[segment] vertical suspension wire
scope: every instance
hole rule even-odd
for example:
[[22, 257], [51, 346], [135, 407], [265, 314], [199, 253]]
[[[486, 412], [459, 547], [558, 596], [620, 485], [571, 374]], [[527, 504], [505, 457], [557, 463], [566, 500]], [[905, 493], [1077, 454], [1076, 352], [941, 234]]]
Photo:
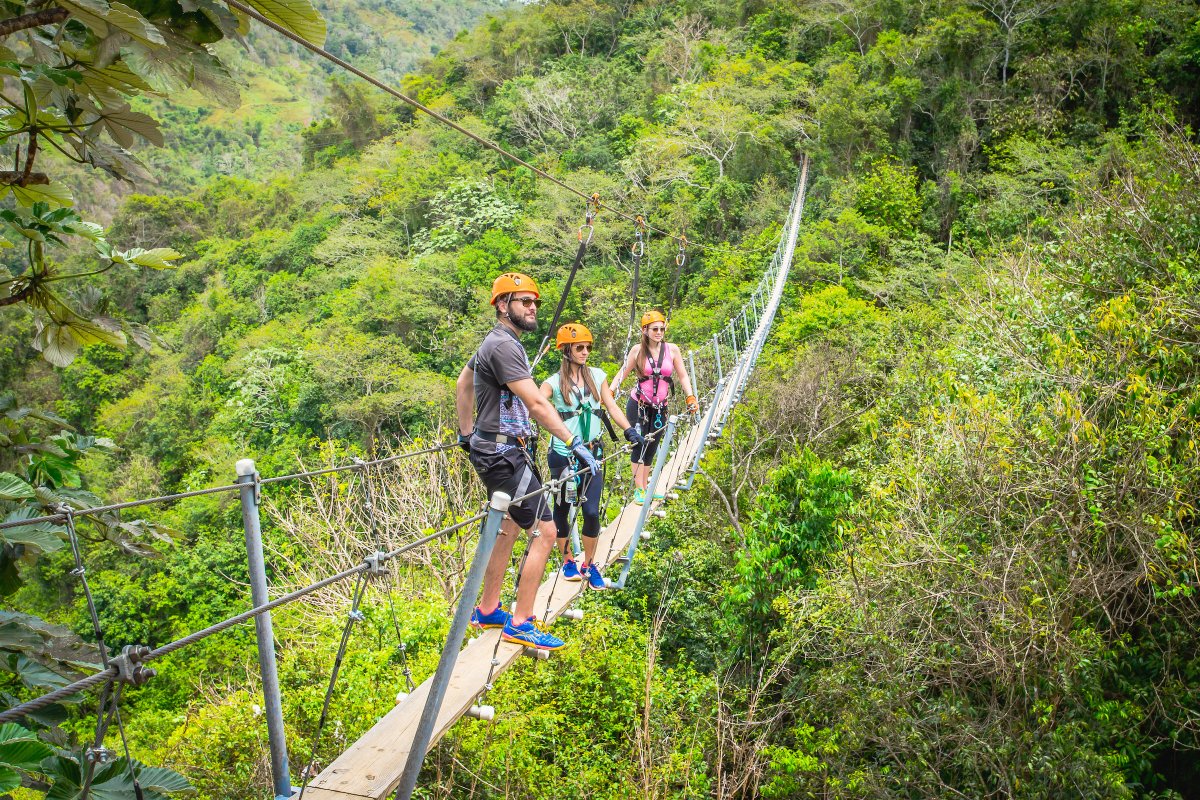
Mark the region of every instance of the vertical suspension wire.
[[667, 310], [668, 315], [675, 308], [677, 297], [677, 292], [681, 276], [685, 265], [688, 259], [687, 247], [688, 241], [686, 234], [686, 225], [678, 238], [678, 246], [675, 258], [676, 269], [675, 269]]

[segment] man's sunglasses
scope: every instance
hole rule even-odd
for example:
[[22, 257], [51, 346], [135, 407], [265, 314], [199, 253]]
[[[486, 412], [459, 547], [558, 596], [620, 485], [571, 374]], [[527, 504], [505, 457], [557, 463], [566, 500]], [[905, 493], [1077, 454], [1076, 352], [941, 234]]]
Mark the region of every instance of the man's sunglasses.
[[520, 303], [527, 308], [532, 307], [536, 309], [540, 307], [542, 300], [536, 297], [511, 297], [510, 302]]

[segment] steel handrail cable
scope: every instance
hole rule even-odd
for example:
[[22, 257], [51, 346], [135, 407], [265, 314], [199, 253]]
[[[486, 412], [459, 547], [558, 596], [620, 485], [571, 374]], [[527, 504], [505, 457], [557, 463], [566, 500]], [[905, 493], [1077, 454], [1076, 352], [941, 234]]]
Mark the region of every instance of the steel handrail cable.
[[[157, 659], [249, 620], [261, 614], [300, 599], [321, 589], [373, 568], [373, 563], [365, 560], [355, 566], [334, 574], [268, 602], [250, 609], [169, 643], [153, 649], [142, 659], [141, 663]], [[102, 684], [118, 676], [118, 668], [114, 665], [94, 674], [0, 713], [0, 724], [13, 721], [80, 692]], [[487, 512], [480, 512], [470, 517], [380, 555], [377, 562], [383, 563], [484, 519]], [[547, 492], [551, 489], [549, 483], [539, 489], [516, 498], [511, 502], [518, 502]], [[628, 450], [622, 448], [603, 459], [601, 464]], [[589, 470], [585, 467], [570, 476], [575, 477]], [[354, 464], [349, 469], [360, 469], [360, 465]]]
[[[355, 462], [351, 464], [260, 479], [257, 484], [264, 485], [348, 471], [360, 470], [364, 466], [376, 466], [400, 461], [413, 457], [444, 451], [458, 446], [458, 441], [451, 441], [419, 450], [407, 452], [375, 460]], [[75, 517], [94, 515], [152, 504], [172, 502], [183, 499], [223, 492], [239, 490], [245, 485], [236, 483], [218, 486], [82, 509], [72, 509]], [[67, 515], [65, 511], [54, 514], [0, 523], [0, 530], [38, 524], [44, 522], [65, 522]]]
[[[524, 160], [495, 143], [473, 132], [344, 60], [322, 47], [307, 40], [238, 0], [224, 0], [228, 5], [239, 12], [256, 20], [305, 48], [447, 126], [466, 136], [482, 146], [533, 172], [540, 177], [586, 200], [590, 200], [593, 196], [572, 186]], [[626, 220], [634, 222], [638, 217], [608, 204], [603, 206]], [[680, 237], [646, 224], [646, 228], [678, 242]], [[694, 243], [698, 247], [705, 249], [705, 245]]]

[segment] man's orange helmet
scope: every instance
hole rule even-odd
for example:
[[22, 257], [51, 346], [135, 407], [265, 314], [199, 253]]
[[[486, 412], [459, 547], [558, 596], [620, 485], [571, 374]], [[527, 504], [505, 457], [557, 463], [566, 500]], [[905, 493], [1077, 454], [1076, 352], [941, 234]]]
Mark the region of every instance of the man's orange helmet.
[[581, 324], [573, 323], [563, 324], [558, 330], [556, 337], [556, 346], [561, 349], [565, 345], [580, 343], [593, 343], [593, 337], [589, 330]]
[[536, 282], [530, 277], [521, 273], [513, 272], [501, 274], [493, 283], [490, 303], [494, 306], [499, 298], [520, 291], [530, 292], [538, 299], [540, 295]]
[[666, 318], [662, 313], [656, 310], [653, 310], [643, 315], [641, 319], [641, 327], [645, 328], [655, 322], [661, 322], [666, 323]]

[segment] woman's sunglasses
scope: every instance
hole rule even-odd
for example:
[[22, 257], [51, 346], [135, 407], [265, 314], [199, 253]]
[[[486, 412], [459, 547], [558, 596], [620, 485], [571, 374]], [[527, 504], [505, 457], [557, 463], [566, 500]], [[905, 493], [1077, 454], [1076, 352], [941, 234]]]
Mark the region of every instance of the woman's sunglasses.
[[665, 327], [661, 326], [657, 326], [653, 327], [650, 327], [648, 330], [653, 333], [656, 332], [665, 332]]
[[573, 345], [573, 346], [577, 352], [590, 352], [592, 349], [592, 345], [588, 343], [579, 343]]

